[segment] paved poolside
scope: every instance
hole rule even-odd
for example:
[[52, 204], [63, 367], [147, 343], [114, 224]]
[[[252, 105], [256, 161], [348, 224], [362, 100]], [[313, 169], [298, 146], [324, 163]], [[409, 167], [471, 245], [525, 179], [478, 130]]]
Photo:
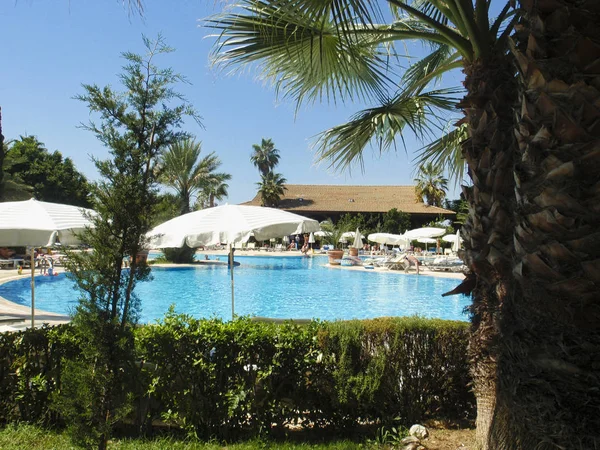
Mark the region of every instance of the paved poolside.
[[[31, 327], [31, 308], [17, 304], [0, 297], [0, 332], [9, 331], [16, 331]], [[35, 308], [35, 323], [36, 327], [46, 324], [55, 325], [71, 321], [69, 316], [46, 311]], [[251, 250], [238, 250], [234, 253], [238, 256], [271, 256], [294, 257], [302, 256], [299, 251], [286, 251], [282, 252]], [[405, 276], [404, 272], [400, 270], [392, 270], [377, 267], [368, 271], [362, 266], [327, 266], [334, 270], [344, 270], [380, 273], [387, 273], [391, 276]], [[30, 271], [26, 270], [21, 276], [16, 269], [0, 269], [0, 284], [15, 279], [31, 277]], [[422, 268], [420, 276], [427, 276], [458, 279], [463, 279], [464, 275], [460, 273], [430, 271]], [[215, 256], [227, 257], [227, 250], [198, 251], [198, 255], [208, 255], [209, 261], [200, 259], [199, 264], [211, 264], [216, 263]], [[313, 256], [323, 260], [323, 265], [327, 264], [326, 255], [318, 255]], [[2, 324], [2, 320], [10, 319], [15, 319], [12, 323]], [[171, 264], [161, 264], [156, 266], [167, 267]]]

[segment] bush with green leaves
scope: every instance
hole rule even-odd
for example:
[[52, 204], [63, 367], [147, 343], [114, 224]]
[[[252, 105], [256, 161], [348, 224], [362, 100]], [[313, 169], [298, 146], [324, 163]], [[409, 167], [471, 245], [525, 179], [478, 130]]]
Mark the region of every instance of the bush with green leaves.
[[[232, 439], [269, 434], [292, 424], [315, 429], [326, 429], [333, 433], [345, 432], [367, 422], [389, 428], [431, 418], [456, 420], [471, 419], [474, 414], [474, 397], [471, 391], [466, 352], [468, 323], [411, 317], [339, 322], [313, 322], [306, 324], [256, 322], [244, 317], [226, 323], [219, 319], [199, 320], [170, 311], [160, 323], [134, 328], [133, 362], [121, 366], [127, 389], [119, 393], [127, 401], [114, 420], [131, 425], [142, 434], [161, 422], [201, 439]], [[77, 412], [75, 398], [87, 398], [91, 405], [97, 400], [93, 386], [75, 396], [61, 381], [64, 370], [77, 360], [86, 344], [73, 325], [0, 335], [0, 422], [43, 422], [47, 424], [62, 424], [65, 418], [55, 411]], [[81, 409], [83, 420], [87, 410]]]

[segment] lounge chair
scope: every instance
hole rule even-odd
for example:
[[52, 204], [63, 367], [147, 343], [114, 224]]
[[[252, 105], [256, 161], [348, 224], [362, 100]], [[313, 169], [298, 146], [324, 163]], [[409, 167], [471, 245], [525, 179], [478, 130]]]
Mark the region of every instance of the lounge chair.
[[14, 260], [8, 259], [0, 259], [0, 268], [14, 268], [15, 266]]
[[441, 256], [436, 258], [430, 263], [426, 266], [431, 270], [435, 271], [458, 272], [464, 272], [467, 268], [463, 261], [459, 257], [445, 256]]
[[406, 255], [403, 253], [394, 256], [390, 258], [388, 258], [388, 260], [384, 262], [383, 266], [391, 270], [405, 270], [406, 268]]

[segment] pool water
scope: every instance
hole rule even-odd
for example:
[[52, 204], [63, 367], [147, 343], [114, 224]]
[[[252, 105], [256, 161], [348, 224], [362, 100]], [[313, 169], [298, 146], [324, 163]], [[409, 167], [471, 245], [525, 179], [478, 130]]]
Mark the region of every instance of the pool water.
[[[234, 268], [236, 314], [277, 318], [316, 318], [326, 320], [415, 315], [465, 321], [469, 319], [463, 311], [470, 302], [465, 296], [440, 297], [442, 293], [450, 291], [458, 284], [459, 280], [394, 273], [383, 273], [366, 270], [356, 271], [333, 269], [325, 266], [328, 260], [324, 257], [235, 257], [240, 264]], [[202, 265], [198, 267], [152, 268], [153, 280], [137, 284], [136, 292], [141, 300], [141, 322], [146, 323], [162, 318], [172, 303], [176, 312], [189, 314], [195, 317], [212, 317], [231, 318], [231, 293], [229, 269], [224, 265]], [[53, 277], [36, 276], [36, 308], [69, 315], [77, 305], [78, 294], [73, 283], [64, 274]], [[0, 296], [17, 303], [30, 306], [30, 279], [20, 279], [0, 285]]]

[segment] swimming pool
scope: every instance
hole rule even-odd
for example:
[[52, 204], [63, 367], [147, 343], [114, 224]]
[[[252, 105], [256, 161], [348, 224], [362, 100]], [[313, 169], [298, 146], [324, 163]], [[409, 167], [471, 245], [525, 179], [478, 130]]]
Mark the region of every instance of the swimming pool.
[[[463, 312], [470, 300], [463, 296], [441, 297], [441, 294], [455, 288], [459, 280], [432, 277], [368, 271], [354, 271], [334, 269], [325, 266], [327, 259], [323, 257], [262, 257], [235, 256], [240, 265], [235, 268], [235, 314], [280, 318], [316, 318], [326, 320], [416, 315], [466, 321], [468, 317]], [[171, 304], [175, 305], [176, 312], [189, 314], [195, 317], [220, 317], [226, 319], [231, 318], [231, 297], [229, 268], [221, 265], [203, 265], [198, 267], [152, 268], [153, 280], [138, 284], [136, 290], [142, 305], [141, 322], [147, 323], [163, 317]], [[64, 314], [71, 313], [77, 304], [78, 293], [73, 284], [63, 273], [56, 277], [36, 277], [36, 308]], [[0, 296], [19, 304], [30, 306], [30, 280], [25, 278], [0, 285]]]

